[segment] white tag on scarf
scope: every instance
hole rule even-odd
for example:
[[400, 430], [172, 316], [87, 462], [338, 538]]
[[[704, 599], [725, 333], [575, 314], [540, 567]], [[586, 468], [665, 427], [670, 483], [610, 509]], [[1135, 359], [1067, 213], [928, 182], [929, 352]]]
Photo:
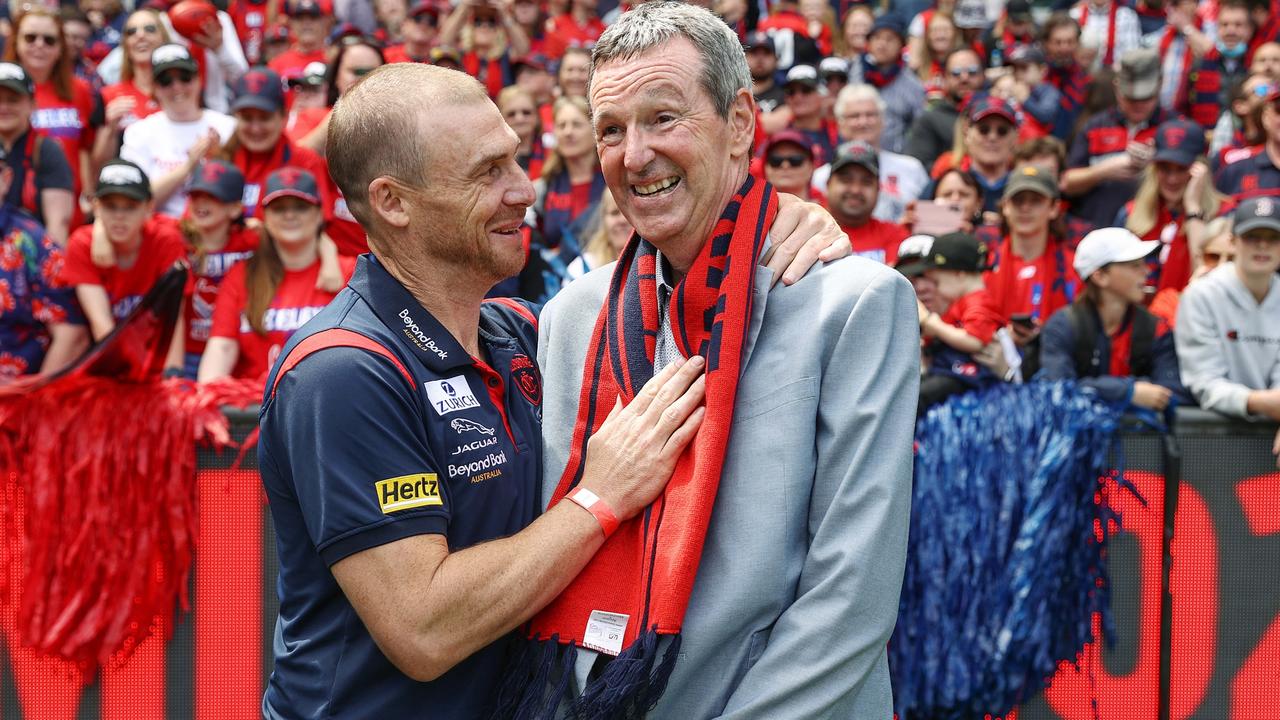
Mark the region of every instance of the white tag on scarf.
[[593, 610], [589, 617], [583, 640], [583, 646], [616, 657], [621, 651], [626, 628], [629, 621], [629, 615], [614, 613], [598, 610]]

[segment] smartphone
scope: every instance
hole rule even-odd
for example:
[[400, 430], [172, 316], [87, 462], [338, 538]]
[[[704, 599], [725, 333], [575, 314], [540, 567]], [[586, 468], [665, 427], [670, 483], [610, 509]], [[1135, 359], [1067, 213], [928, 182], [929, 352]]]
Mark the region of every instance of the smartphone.
[[962, 212], [957, 208], [930, 200], [924, 200], [916, 202], [916, 220], [912, 229], [915, 234], [919, 234], [937, 236], [961, 230], [964, 219]]
[[1014, 314], [1010, 319], [1013, 324], [1032, 330], [1037, 326], [1034, 318], [1031, 314]]

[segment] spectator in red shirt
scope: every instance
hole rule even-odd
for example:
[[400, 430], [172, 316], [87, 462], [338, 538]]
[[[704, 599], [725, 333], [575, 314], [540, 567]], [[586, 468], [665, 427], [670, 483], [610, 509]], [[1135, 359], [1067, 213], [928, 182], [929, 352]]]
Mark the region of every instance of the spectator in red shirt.
[[569, 11], [549, 20], [545, 43], [545, 53], [552, 59], [560, 59], [569, 47], [590, 47], [605, 30], [605, 26], [597, 14], [597, 0], [570, 0]]
[[[93, 204], [95, 221], [76, 230], [69, 239], [63, 282], [74, 286], [94, 341], [100, 341], [130, 314], [159, 278], [185, 257], [185, 247], [176, 221], [156, 214], [149, 180], [140, 166], [118, 158], [107, 163], [100, 172]], [[95, 233], [109, 241], [114, 257], [112, 264], [102, 267], [94, 264], [91, 250]], [[184, 328], [180, 319], [165, 368], [181, 368]]]
[[[222, 280], [216, 303], [210, 337], [197, 374], [202, 383], [230, 375], [240, 378], [260, 378], [268, 371], [289, 337], [327, 304], [336, 293], [317, 289], [316, 282], [321, 266], [319, 242], [323, 220], [318, 184], [312, 174], [297, 168], [283, 168], [268, 177], [264, 205], [264, 224], [254, 256], [233, 267]], [[354, 268], [354, 258], [342, 258], [343, 277], [349, 278]]]
[[5, 198], [6, 203], [29, 212], [45, 226], [47, 234], [59, 245], [65, 245], [70, 225], [74, 203], [72, 172], [60, 145], [32, 128], [31, 117], [34, 107], [34, 83], [22, 67], [13, 63], [0, 63], [0, 142], [9, 158], [14, 177]]
[[810, 196], [811, 182], [815, 167], [813, 149], [806, 137], [794, 130], [784, 130], [771, 136], [762, 148], [763, 170], [764, 176], [778, 191], [793, 194], [807, 201], [811, 200], [825, 205], [825, 198]]
[[898, 245], [909, 235], [901, 225], [878, 220], [872, 217], [879, 196], [879, 167], [875, 150], [866, 142], [852, 141], [838, 147], [827, 187], [828, 209], [850, 238], [853, 254], [863, 256], [891, 265], [895, 262]]
[[330, 0], [290, 0], [286, 6], [289, 19], [289, 28], [293, 37], [293, 43], [290, 48], [270, 61], [269, 67], [282, 77], [287, 79], [300, 75], [310, 62], [326, 62], [325, 43], [333, 23], [332, 4]]
[[[381, 47], [362, 36], [345, 38], [338, 46], [337, 52], [328, 64], [325, 79], [325, 107], [299, 116], [295, 136], [305, 131], [297, 145], [311, 149], [323, 157], [328, 128], [328, 117], [333, 106], [342, 95], [362, 77], [385, 64]], [[311, 126], [310, 131], [305, 130], [307, 125]], [[433, 54], [440, 49], [436, 48]]]
[[[31, 7], [16, 18], [11, 42], [6, 44], [4, 59], [22, 65], [35, 83], [35, 109], [31, 117], [31, 125], [56, 141], [61, 146], [72, 171], [74, 197], [81, 198], [83, 189], [92, 184], [90, 179], [93, 169], [91, 154], [94, 143], [94, 128], [91, 118], [96, 103], [100, 101], [86, 82], [74, 77], [72, 55], [62, 36], [61, 19], [55, 13], [40, 7]], [[87, 200], [73, 206], [72, 225], [78, 223]]]
[[266, 31], [263, 38], [263, 46], [260, 64], [270, 65], [271, 62], [282, 55], [290, 49], [291, 39], [289, 28], [283, 25], [271, 25]]
[[132, 13], [125, 22], [122, 36], [123, 53], [119, 82], [105, 87], [101, 92], [105, 113], [105, 122], [96, 135], [93, 151], [93, 161], [100, 165], [119, 154], [124, 130], [135, 122], [161, 110], [153, 95], [154, 83], [151, 64], [151, 54], [157, 48], [169, 42], [169, 36], [157, 10], [145, 8]]
[[792, 119], [787, 129], [794, 130], [804, 135], [813, 150], [817, 165], [828, 164], [834, 156], [836, 147], [839, 143], [839, 134], [836, 122], [829, 112], [820, 88], [817, 70], [810, 65], [796, 65], [789, 70], [783, 87], [786, 107], [790, 111]]
[[486, 88], [491, 98], [495, 98], [502, 88], [511, 83], [511, 58], [521, 56], [529, 52], [529, 43], [522, 27], [515, 22], [506, 3], [487, 0], [462, 0], [443, 23], [440, 34], [440, 44], [460, 48], [463, 52], [462, 59], [464, 70], [482, 83]]
[[419, 0], [410, 9], [405, 21], [401, 26], [401, 36], [404, 43], [385, 49], [386, 63], [405, 62], [430, 62], [430, 51], [436, 44], [439, 21], [439, 11], [434, 0]]

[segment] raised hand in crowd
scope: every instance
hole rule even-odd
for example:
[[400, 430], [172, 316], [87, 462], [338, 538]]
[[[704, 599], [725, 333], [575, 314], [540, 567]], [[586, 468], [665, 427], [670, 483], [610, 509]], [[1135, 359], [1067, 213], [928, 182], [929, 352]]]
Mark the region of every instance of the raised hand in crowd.
[[131, 95], [121, 95], [105, 105], [105, 117], [107, 126], [121, 130], [123, 129], [121, 124], [123, 120], [133, 113], [137, 105], [136, 98]]
[[192, 39], [195, 43], [203, 47], [216, 52], [222, 47], [224, 39], [221, 25], [216, 17], [208, 18], [200, 29], [199, 33], [195, 35]]

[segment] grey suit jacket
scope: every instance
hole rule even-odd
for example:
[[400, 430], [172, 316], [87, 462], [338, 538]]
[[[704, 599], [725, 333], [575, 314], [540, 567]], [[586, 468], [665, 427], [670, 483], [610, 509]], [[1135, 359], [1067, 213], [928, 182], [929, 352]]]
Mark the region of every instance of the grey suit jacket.
[[[801, 283], [768, 291], [771, 271], [758, 268], [753, 311], [728, 454], [682, 634], [682, 647], [670, 684], [651, 718], [686, 720], [709, 718], [879, 719], [891, 717], [892, 700], [885, 648], [895, 622], [905, 561], [912, 466], [912, 438], [918, 387], [918, 325], [913, 287], [895, 270], [854, 256], [815, 269]], [[550, 498], [566, 465], [588, 342], [613, 269], [610, 264], [570, 284], [545, 308], [540, 321], [540, 361], [544, 382], [544, 501]]]

